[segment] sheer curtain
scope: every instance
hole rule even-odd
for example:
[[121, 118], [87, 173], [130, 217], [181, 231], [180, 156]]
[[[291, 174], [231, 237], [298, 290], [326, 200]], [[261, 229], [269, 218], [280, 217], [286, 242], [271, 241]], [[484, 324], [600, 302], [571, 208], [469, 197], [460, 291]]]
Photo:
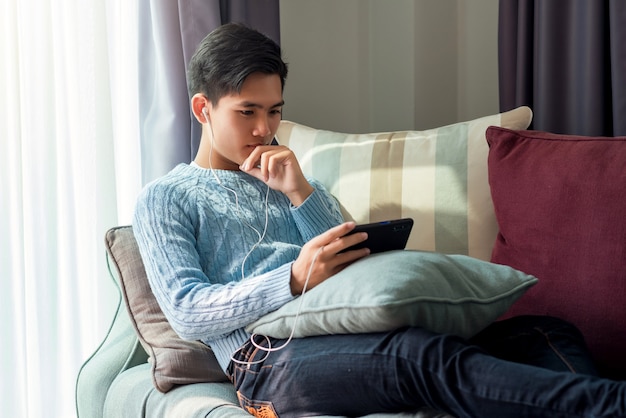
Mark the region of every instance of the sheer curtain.
[[74, 382], [81, 364], [96, 348], [108, 328], [118, 296], [108, 277], [102, 241], [107, 228], [129, 221], [136, 195], [142, 185], [137, 120], [137, 18], [134, 3], [121, 0], [3, 0], [0, 9], [0, 210], [0, 417], [74, 417]]

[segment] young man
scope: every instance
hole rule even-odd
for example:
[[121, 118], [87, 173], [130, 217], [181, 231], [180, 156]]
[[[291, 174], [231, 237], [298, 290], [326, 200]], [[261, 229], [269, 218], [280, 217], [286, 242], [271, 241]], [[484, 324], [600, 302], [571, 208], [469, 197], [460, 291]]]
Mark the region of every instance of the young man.
[[[376, 412], [414, 411], [426, 405], [459, 416], [505, 417], [626, 416], [626, 384], [570, 372], [593, 372], [588, 366], [581, 335], [568, 324], [549, 318], [520, 318], [491, 326], [471, 343], [455, 337], [435, 334], [419, 328], [405, 328], [386, 333], [324, 336], [283, 341], [257, 336], [253, 342], [245, 326], [312, 288], [355, 261], [368, 255], [368, 250], [340, 251], [367, 238], [364, 234], [347, 235], [355, 226], [350, 222], [344, 223], [336, 201], [317, 181], [305, 178], [291, 149], [271, 144], [280, 121], [287, 68], [275, 43], [259, 33], [240, 25], [228, 24], [212, 32], [202, 42], [188, 67], [192, 113], [203, 126], [200, 146], [194, 162], [176, 167], [169, 174], [147, 186], [138, 200], [133, 226], [153, 292], [172, 326], [182, 338], [202, 341], [212, 348], [221, 366], [235, 385], [242, 407], [254, 414], [287, 417], [326, 415], [360, 416]], [[499, 359], [485, 350], [505, 356], [541, 352], [527, 356], [534, 366]], [[545, 353], [559, 361], [541, 362]], [[541, 337], [530, 341], [529, 329]]]

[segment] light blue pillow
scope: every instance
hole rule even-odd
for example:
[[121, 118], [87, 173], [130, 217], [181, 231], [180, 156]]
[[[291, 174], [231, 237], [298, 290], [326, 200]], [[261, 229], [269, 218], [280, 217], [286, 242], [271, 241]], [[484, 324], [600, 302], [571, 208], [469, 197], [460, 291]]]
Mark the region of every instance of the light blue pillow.
[[406, 250], [374, 254], [356, 262], [298, 298], [251, 324], [247, 331], [278, 338], [288, 338], [294, 326], [294, 321], [298, 313], [294, 338], [319, 335], [388, 331], [405, 325], [418, 326], [437, 332], [452, 334], [467, 338], [473, 336], [504, 313], [530, 287], [537, 283], [537, 278], [507, 266], [495, 264], [462, 255], [447, 255], [439, 253]]

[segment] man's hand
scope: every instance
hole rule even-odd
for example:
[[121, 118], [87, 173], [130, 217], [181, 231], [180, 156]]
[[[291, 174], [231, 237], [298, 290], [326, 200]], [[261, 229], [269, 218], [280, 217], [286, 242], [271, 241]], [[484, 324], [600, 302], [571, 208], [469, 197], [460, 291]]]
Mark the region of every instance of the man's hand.
[[[355, 222], [347, 222], [328, 230], [314, 238], [304, 245], [298, 257], [292, 265], [291, 284], [291, 290], [294, 295], [301, 294], [306, 282], [306, 290], [309, 290], [343, 269], [353, 262], [369, 254], [369, 249], [365, 248], [340, 253], [342, 250], [366, 240], [368, 234], [364, 232], [347, 235], [355, 226]], [[309, 269], [311, 272], [309, 278]]]
[[293, 205], [297, 206], [301, 205], [314, 190], [304, 176], [296, 157], [292, 151], [285, 146], [277, 145], [257, 146], [240, 167], [241, 171], [245, 172], [264, 182], [272, 189], [280, 191], [288, 197]]

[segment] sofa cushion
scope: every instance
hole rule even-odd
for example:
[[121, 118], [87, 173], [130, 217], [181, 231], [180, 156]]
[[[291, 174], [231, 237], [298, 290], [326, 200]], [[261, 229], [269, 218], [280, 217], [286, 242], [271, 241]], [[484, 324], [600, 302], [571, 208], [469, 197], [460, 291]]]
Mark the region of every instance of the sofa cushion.
[[[130, 369], [120, 374], [111, 385], [104, 408], [98, 416], [111, 417], [135, 417], [152, 418], [156, 417], [213, 418], [249, 418], [252, 416], [239, 407], [235, 390], [232, 384], [215, 382], [180, 386], [166, 393], [158, 393], [153, 386], [150, 377], [149, 365], [145, 364]], [[379, 413], [368, 415], [362, 418], [454, 418], [446, 414], [425, 407], [414, 413]], [[344, 418], [342, 417], [325, 417], [329, 418]]]
[[418, 326], [437, 332], [454, 334], [466, 338], [473, 336], [504, 313], [526, 290], [537, 282], [536, 278], [506, 266], [494, 264], [466, 256], [406, 250], [373, 254], [357, 261], [303, 295], [248, 326], [248, 331], [278, 338], [288, 338], [292, 332], [295, 338], [318, 335], [388, 331], [407, 325]]
[[201, 383], [176, 387], [166, 393], [158, 393], [152, 383], [150, 365], [144, 364], [127, 370], [119, 375], [111, 386], [104, 408], [104, 417], [199, 417], [217, 416], [222, 417], [243, 418], [250, 417], [239, 405], [233, 385], [229, 382], [223, 382]]
[[161, 310], [149, 286], [144, 267], [131, 226], [111, 228], [106, 234], [105, 243], [110, 259], [117, 271], [123, 297], [132, 323], [141, 344], [149, 356], [154, 386], [161, 392], [167, 392], [176, 385], [200, 382], [226, 381], [227, 379], [210, 348], [199, 342], [182, 340], [172, 329]]
[[507, 316], [523, 314], [540, 314], [557, 316], [572, 322], [581, 329], [599, 366], [626, 372], [626, 302], [626, 137], [605, 138], [561, 135], [532, 131], [516, 131], [493, 127], [486, 132], [489, 145], [489, 178], [498, 223], [500, 230], [493, 251], [492, 261], [522, 270], [539, 278], [539, 283], [514, 305]]
[[493, 125], [516, 129], [527, 129], [533, 115], [529, 107], [520, 107], [511, 111], [429, 130], [358, 134], [347, 134], [316, 129], [283, 120], [277, 133], [279, 142], [290, 147], [298, 157], [305, 174], [320, 180], [342, 205], [346, 216], [360, 223], [372, 222], [405, 217], [414, 218], [415, 225], [406, 248], [468, 255], [489, 261], [497, 230], [487, 177], [487, 161], [488, 149], [485, 137], [486, 127]]

